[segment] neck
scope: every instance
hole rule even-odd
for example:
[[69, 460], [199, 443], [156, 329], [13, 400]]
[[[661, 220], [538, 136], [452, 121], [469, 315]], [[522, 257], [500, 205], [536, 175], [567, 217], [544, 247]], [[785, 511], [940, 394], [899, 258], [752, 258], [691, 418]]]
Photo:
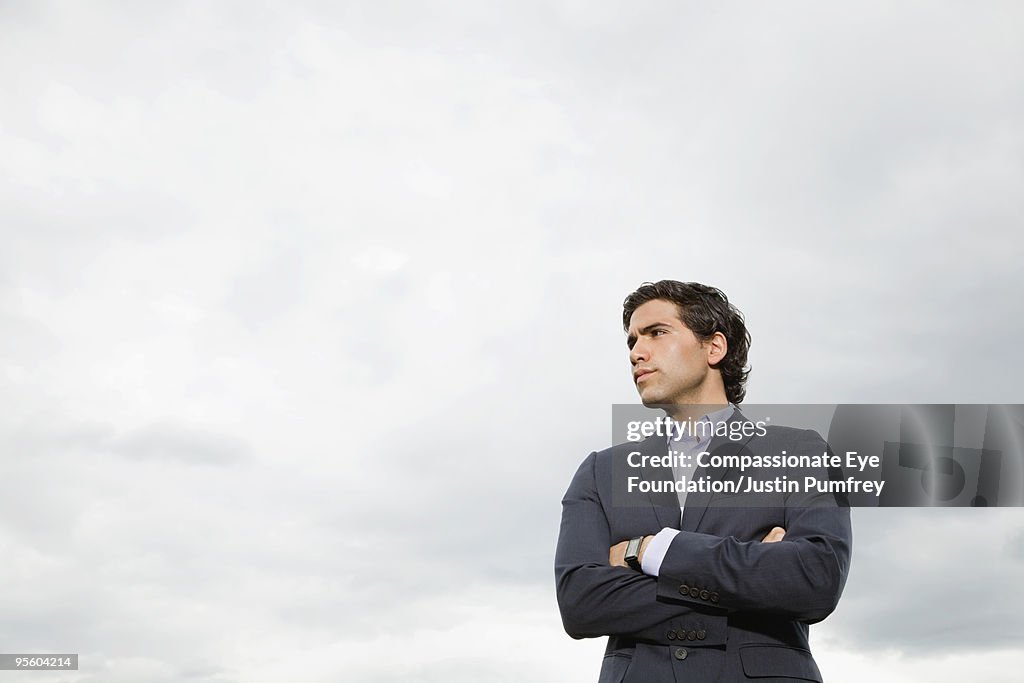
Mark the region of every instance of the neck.
[[666, 413], [677, 421], [682, 421], [688, 418], [698, 420], [705, 415], [729, 405], [724, 386], [719, 378], [717, 382], [706, 382], [696, 388], [690, 395], [678, 397], [674, 403], [663, 407]]
[[706, 415], [726, 407], [729, 403], [723, 395], [720, 400], [707, 401], [709, 402], [676, 404], [663, 407], [666, 413], [673, 419], [680, 422], [688, 420], [696, 421]]

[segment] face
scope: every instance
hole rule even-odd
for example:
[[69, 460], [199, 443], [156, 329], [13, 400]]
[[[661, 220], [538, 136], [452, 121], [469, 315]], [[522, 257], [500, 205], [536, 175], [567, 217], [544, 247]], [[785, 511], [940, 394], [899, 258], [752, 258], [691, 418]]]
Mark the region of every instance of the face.
[[726, 400], [720, 374], [714, 367], [725, 355], [725, 338], [720, 332], [703, 344], [679, 318], [678, 309], [674, 303], [664, 300], [652, 300], [638, 307], [631, 316], [627, 339], [634, 381], [643, 403], [648, 406], [658, 404], [724, 404]]

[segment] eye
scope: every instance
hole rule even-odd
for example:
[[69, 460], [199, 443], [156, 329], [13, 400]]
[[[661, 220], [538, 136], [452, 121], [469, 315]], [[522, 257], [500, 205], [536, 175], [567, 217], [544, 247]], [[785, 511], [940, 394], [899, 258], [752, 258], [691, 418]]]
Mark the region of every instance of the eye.
[[665, 333], [666, 331], [662, 329], [656, 329], [651, 332], [651, 336], [658, 336]]

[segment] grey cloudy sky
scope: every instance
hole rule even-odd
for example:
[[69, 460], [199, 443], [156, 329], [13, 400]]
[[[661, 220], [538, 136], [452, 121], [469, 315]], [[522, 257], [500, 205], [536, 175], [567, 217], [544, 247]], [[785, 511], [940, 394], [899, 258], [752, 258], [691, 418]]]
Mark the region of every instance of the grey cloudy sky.
[[[0, 11], [0, 389], [0, 650], [81, 653], [77, 674], [3, 674], [3, 681], [57, 682], [593, 681], [603, 643], [572, 641], [562, 632], [554, 599], [552, 560], [562, 492], [585, 454], [608, 445], [610, 404], [635, 401], [619, 322], [621, 299], [641, 282], [668, 277], [717, 284], [744, 311], [754, 336], [749, 402], [1019, 402], [1024, 198], [1024, 11], [1019, 4], [557, 2], [182, 2], [5, 2]], [[1013, 681], [1024, 664], [1024, 513], [1007, 510], [856, 510], [853, 570], [839, 611], [811, 631], [820, 666], [829, 681]]]

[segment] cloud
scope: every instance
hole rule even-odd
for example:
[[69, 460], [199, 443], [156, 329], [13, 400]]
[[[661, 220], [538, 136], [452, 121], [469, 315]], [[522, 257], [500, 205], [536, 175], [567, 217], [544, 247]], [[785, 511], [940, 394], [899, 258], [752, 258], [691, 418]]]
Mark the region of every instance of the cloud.
[[[1021, 111], [1017, 7], [906, 9], [886, 3], [711, 8], [658, 3], [523, 2], [510, 9], [460, 1], [431, 5], [301, 3], [273, 8], [226, 3], [189, 9], [148, 2], [118, 8], [40, 3], [1, 7], [0, 58], [21, 66], [1, 76], [0, 174], [0, 547], [4, 555], [1, 635], [11, 648], [81, 650], [82, 670], [59, 680], [336, 680], [341, 673], [359, 680], [594, 680], [602, 646], [560, 634], [551, 566], [562, 493], [585, 454], [610, 444], [609, 404], [635, 401], [619, 324], [621, 300], [642, 281], [667, 277], [716, 283], [745, 312], [754, 336], [749, 402], [1011, 402], [1022, 380], [1009, 340], [1020, 338]], [[971, 667], [1020, 667], [1021, 522], [1007, 511], [857, 511], [854, 568], [839, 612], [813, 630], [829, 679], [960, 680]]]
[[232, 464], [245, 458], [248, 448], [243, 439], [178, 426], [173, 424], [156, 424], [118, 438], [112, 446], [113, 451], [126, 457], [147, 459], [152, 458], [177, 460], [190, 463], [204, 463], [216, 465]]
[[839, 639], [847, 649], [886, 651], [913, 658], [925, 657], [936, 650], [936, 642], [956, 638], [960, 652], [1013, 650], [1024, 632], [1024, 603], [1015, 587], [1021, 578], [1022, 564], [1012, 556], [1012, 539], [1020, 533], [1020, 518], [1015, 509], [936, 509], [855, 509], [854, 561], [845, 595], [830, 625], [829, 636]]

